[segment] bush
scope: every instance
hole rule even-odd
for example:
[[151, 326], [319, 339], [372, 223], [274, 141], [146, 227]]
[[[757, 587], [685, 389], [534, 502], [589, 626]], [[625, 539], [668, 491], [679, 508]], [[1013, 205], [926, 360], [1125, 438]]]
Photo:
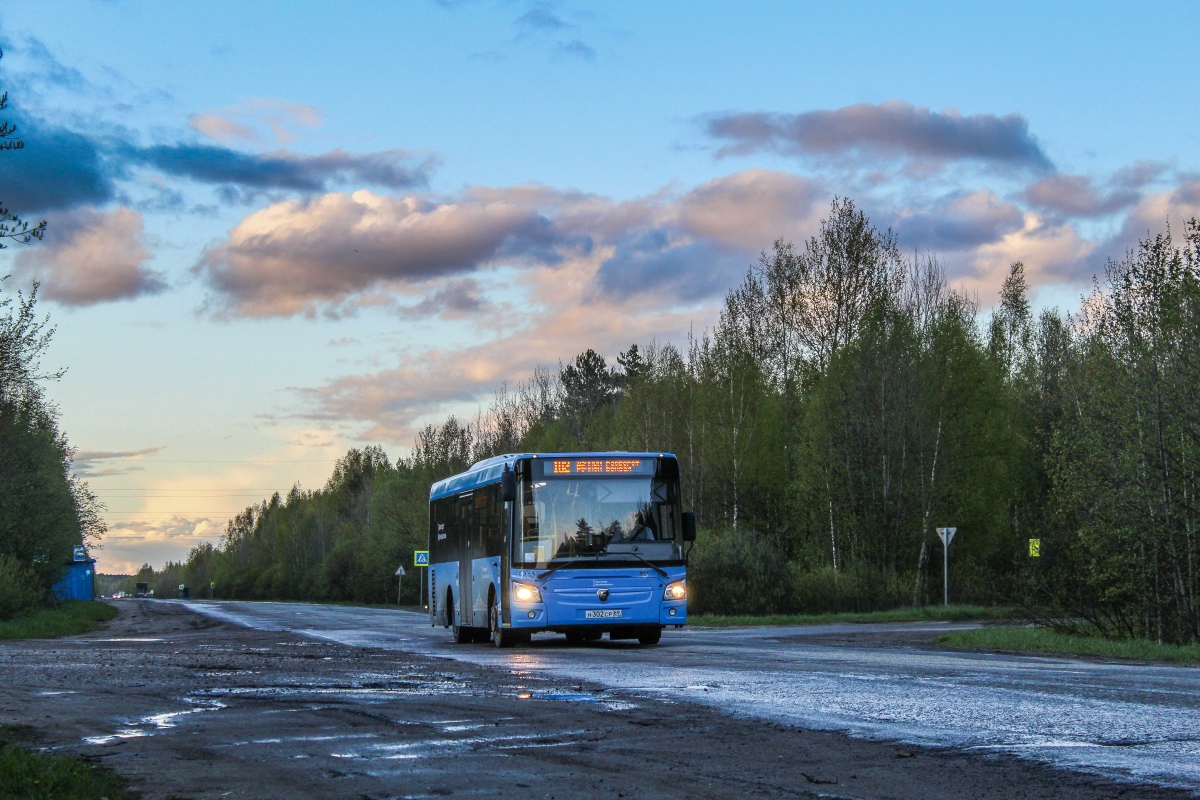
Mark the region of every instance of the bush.
[[701, 531], [689, 560], [689, 614], [760, 615], [765, 614], [871, 612], [897, 608], [911, 603], [912, 575], [886, 574], [863, 566], [834, 571], [830, 566], [811, 570], [786, 560], [780, 547], [768, 537], [751, 531]]
[[854, 567], [834, 572], [831, 566], [805, 572], [793, 564], [794, 609], [806, 613], [872, 612], [897, 608], [911, 603], [911, 577], [902, 578], [894, 573], [889, 575], [866, 567]]
[[30, 612], [45, 600], [45, 595], [35, 574], [27, 567], [11, 556], [0, 554], [0, 620], [6, 620]]
[[688, 612], [700, 614], [756, 614], [777, 613], [792, 610], [794, 595], [792, 573], [779, 548], [767, 538], [752, 531], [701, 531], [689, 560], [688, 578], [690, 595]]

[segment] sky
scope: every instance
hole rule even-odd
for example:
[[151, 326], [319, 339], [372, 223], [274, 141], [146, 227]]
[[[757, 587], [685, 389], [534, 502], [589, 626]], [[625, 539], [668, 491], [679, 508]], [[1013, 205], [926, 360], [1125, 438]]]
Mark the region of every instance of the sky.
[[442, 2], [41, 2], [0, 9], [0, 85], [26, 147], [0, 152], [0, 201], [26, 218], [49, 221], [45, 241], [0, 251], [6, 294], [40, 281], [40, 301], [58, 330], [44, 364], [68, 370], [49, 390], [76, 453], [74, 467], [106, 505], [109, 532], [96, 556], [101, 573], [183, 559], [195, 543], [218, 540], [230, 515], [277, 490], [319, 488], [347, 448], [380, 443], [393, 458], [409, 453], [415, 431], [452, 413], [470, 417], [500, 389], [591, 347], [612, 360], [632, 343], [679, 342], [713, 324], [725, 293], [778, 237], [799, 243], [814, 233], [834, 196], [849, 197], [909, 253], [936, 255], [953, 285], [990, 308], [1012, 261], [1025, 262], [1036, 307], [1074, 310], [1098, 273], [1144, 237], [1200, 214], [1200, 94], [1194, 90], [1199, 3], [597, 3], [446, 0]]

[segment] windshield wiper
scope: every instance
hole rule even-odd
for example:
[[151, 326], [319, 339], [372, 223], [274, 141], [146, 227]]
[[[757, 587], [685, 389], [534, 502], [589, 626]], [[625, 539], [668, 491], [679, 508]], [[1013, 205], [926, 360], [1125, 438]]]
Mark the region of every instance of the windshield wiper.
[[655, 565], [641, 556], [635, 553], [621, 554], [624, 555], [631, 555], [649, 566], [657, 572], [664, 578], [668, 577], [668, 573], [664, 570], [656, 565]]
[[[557, 571], [563, 568], [571, 566], [578, 563], [582, 563], [581, 559], [571, 559], [573, 560], [563, 562], [552, 567], [546, 572], [539, 576], [539, 580], [544, 580]], [[596, 557], [598, 560], [598, 555]]]

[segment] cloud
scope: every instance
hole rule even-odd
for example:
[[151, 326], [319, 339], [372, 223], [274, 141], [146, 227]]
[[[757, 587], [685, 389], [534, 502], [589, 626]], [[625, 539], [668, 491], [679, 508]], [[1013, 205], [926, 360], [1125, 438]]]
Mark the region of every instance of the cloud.
[[322, 113], [316, 106], [297, 104], [278, 99], [254, 98], [236, 105], [193, 115], [189, 118], [189, 127], [207, 137], [222, 143], [239, 142], [258, 144], [269, 142], [288, 144], [296, 138], [296, 129], [312, 128], [321, 125]]
[[77, 451], [72, 460], [72, 468], [78, 476], [86, 478], [121, 475], [136, 471], [142, 471], [142, 467], [137, 465], [138, 461], [162, 452], [163, 447], [151, 447], [139, 450], [125, 451]]
[[470, 277], [451, 281], [415, 305], [400, 309], [401, 316], [417, 318], [439, 316], [448, 319], [467, 317], [483, 311], [490, 303], [480, 295], [482, 288], [478, 282]]
[[1125, 209], [1137, 203], [1142, 194], [1134, 188], [1119, 185], [1102, 192], [1085, 176], [1057, 174], [1045, 178], [1029, 186], [1024, 193], [1025, 200], [1033, 207], [1073, 217], [1091, 217], [1106, 216]]
[[147, 511], [147, 519], [130, 521], [110, 519], [108, 531], [103, 539], [103, 549], [97, 554], [98, 572], [109, 574], [132, 574], [147, 562], [159, 567], [167, 560], [183, 561], [191, 548], [203, 542], [219, 539], [226, 523], [225, 518], [172, 516], [159, 518]]
[[252, 127], [235, 120], [214, 115], [202, 114], [190, 116], [188, 124], [190, 128], [207, 137], [223, 143], [240, 140], [247, 142], [259, 142], [259, 133]]
[[796, 238], [812, 230], [815, 222], [814, 215], [824, 211], [831, 193], [817, 181], [789, 174], [759, 169], [738, 172], [710, 181], [688, 192], [679, 202], [681, 226], [692, 235], [713, 238], [728, 245], [738, 245], [753, 250], [764, 248], [778, 237]]
[[1192, 218], [1200, 219], [1200, 178], [1189, 176], [1172, 188], [1147, 195], [1125, 216], [1117, 233], [1097, 248], [1097, 255], [1090, 265], [1095, 273], [1101, 273], [1108, 259], [1120, 260], [1130, 251], [1136, 249], [1139, 242], [1156, 233], [1163, 231], [1168, 224], [1177, 237], [1183, 229], [1183, 225]]
[[[625, 297], [654, 292], [659, 303], [689, 302], [723, 290], [757, 252], [779, 236], [801, 235], [811, 227], [825, 193], [808, 179], [754, 169], [712, 181], [678, 198], [665, 192], [625, 202], [533, 184], [510, 187], [473, 187], [449, 199], [422, 195], [387, 197], [367, 191], [325, 194], [312, 199], [280, 201], [245, 217], [223, 242], [209, 249], [194, 268], [214, 290], [209, 309], [232, 316], [278, 316], [336, 310], [340, 304], [366, 305], [380, 302], [379, 293], [403, 291], [499, 265], [552, 269], [597, 255], [590, 292]], [[412, 313], [462, 313], [482, 307], [475, 284], [452, 284], [408, 310]]]
[[0, 189], [3, 203], [21, 214], [34, 214], [56, 209], [68, 209], [90, 204], [101, 204], [109, 201], [115, 196], [114, 173], [118, 171], [105, 152], [102, 144], [94, 138], [38, 120], [17, 120], [18, 133], [24, 140], [24, 149], [0, 151]]
[[554, 235], [550, 222], [533, 209], [509, 201], [465, 198], [443, 204], [418, 196], [391, 198], [363, 190], [351, 194], [331, 193], [308, 200], [280, 201], [245, 217], [221, 244], [208, 250], [195, 268], [216, 292], [217, 307], [241, 316], [273, 316], [312, 312], [317, 302], [335, 302], [379, 284], [395, 281], [416, 282], [473, 271], [502, 256], [518, 260], [526, 252], [549, 244]]
[[55, 57], [42, 41], [34, 37], [25, 37], [23, 46], [19, 51], [23, 57], [31, 62], [32, 69], [23, 73], [21, 77], [23, 83], [55, 87], [77, 92], [93, 91], [97, 88], [76, 68], [66, 66]]
[[145, 247], [142, 215], [122, 206], [109, 212], [81, 209], [55, 217], [42, 244], [21, 251], [15, 258], [16, 273], [23, 278], [41, 282], [43, 294], [46, 298], [68, 306], [82, 306], [158, 293], [166, 288], [161, 275], [143, 266], [150, 256]]
[[101, 205], [116, 199], [120, 184], [131, 177], [133, 167], [148, 167], [166, 175], [219, 186], [226, 201], [248, 201], [268, 190], [309, 194], [328, 190], [337, 185], [373, 186], [397, 190], [425, 187], [437, 159], [400, 149], [356, 154], [339, 149], [318, 155], [304, 155], [290, 152], [254, 153], [203, 143], [177, 143], [140, 147], [117, 136], [86, 135], [36, 119], [16, 121], [26, 144], [23, 149], [0, 152], [0, 201], [23, 214]]
[[1095, 245], [1083, 238], [1073, 226], [1065, 222], [1053, 220], [1032, 212], [1024, 212], [1021, 229], [1009, 232], [996, 241], [981, 245], [970, 254], [969, 269], [951, 269], [951, 275], [960, 275], [968, 285], [987, 297], [995, 297], [1011, 264], [1016, 261], [1024, 261], [1030, 281], [1034, 286], [1057, 283], [1082, 284], [1092, 276], [1091, 266]]
[[548, 31], [561, 30], [568, 27], [564, 21], [548, 9], [539, 7], [527, 11], [515, 20], [514, 24], [520, 29], [542, 31]]
[[[577, 25], [568, 23], [547, 7], [539, 5], [519, 16], [513, 23], [517, 30], [514, 43], [529, 41], [556, 34], [565, 34], [570, 30], [578, 29]], [[561, 40], [555, 43], [552, 52], [553, 57], [577, 58], [589, 62], [595, 61], [598, 51], [579, 37], [568, 40]]]
[[892, 223], [904, 246], [936, 251], [960, 251], [999, 241], [1005, 236], [1026, 227], [1024, 212], [1018, 206], [1000, 201], [990, 190], [953, 194], [934, 204], [931, 208], [918, 210], [901, 210]]
[[768, 151], [797, 156], [831, 156], [854, 152], [869, 156], [886, 158], [905, 157], [935, 161], [974, 160], [1046, 170], [1054, 168], [1022, 116], [1014, 113], [1002, 116], [990, 114], [963, 115], [954, 109], [935, 111], [893, 99], [878, 105], [858, 104], [832, 110], [818, 110], [798, 114], [740, 113], [709, 118], [704, 125], [709, 136], [729, 143], [718, 150], [718, 156], [739, 155]]
[[[380, 371], [337, 378], [320, 387], [297, 390], [309, 407], [304, 416], [326, 423], [357, 424], [362, 428], [355, 436], [364, 441], [382, 441], [408, 447], [424, 418], [444, 415], [449, 407], [470, 415], [478, 405], [485, 404], [503, 382], [511, 384], [530, 375], [537, 364], [554, 364], [590, 347], [611, 355], [626, 349], [633, 342], [643, 343], [659, 336], [679, 342], [693, 322], [702, 327], [712, 322], [711, 309], [683, 314], [654, 306], [644, 313], [634, 313], [619, 299], [589, 299], [582, 295], [589, 282], [558, 273], [554, 288], [557, 302], [528, 315], [525, 327], [508, 328], [502, 336], [458, 350], [439, 349], [402, 354], [400, 365]], [[594, 262], [585, 271], [594, 270]]]
[[820, 212], [824, 210], [829, 194], [818, 183], [802, 177], [760, 169], [739, 172], [710, 181], [645, 215], [651, 225], [632, 226], [616, 238], [612, 255], [602, 263], [594, 279], [598, 292], [625, 299], [635, 294], [651, 292], [674, 301], [692, 302], [722, 293], [743, 274], [753, 256], [779, 238], [801, 239], [814, 229]]
[[597, 54], [595, 49], [577, 38], [570, 41], [557, 43], [555, 53], [559, 55], [577, 58], [590, 62], [595, 61]]
[[731, 276], [743, 272], [747, 263], [745, 253], [727, 250], [706, 239], [672, 243], [666, 232], [659, 228], [633, 234], [618, 242], [612, 257], [604, 262], [596, 276], [595, 286], [598, 293], [612, 297], [626, 297], [655, 291], [672, 302], [698, 300], [723, 292], [729, 285]]
[[352, 184], [378, 186], [394, 189], [405, 189], [425, 185], [432, 165], [430, 157], [419, 159], [404, 149], [362, 154], [352, 154], [340, 149], [316, 156], [307, 156], [289, 153], [255, 154], [212, 145], [196, 144], [172, 144], [138, 149], [131, 154], [131, 159], [150, 165], [164, 173], [207, 183], [235, 187], [252, 192], [266, 190], [288, 190], [307, 193], [323, 191], [331, 184]]

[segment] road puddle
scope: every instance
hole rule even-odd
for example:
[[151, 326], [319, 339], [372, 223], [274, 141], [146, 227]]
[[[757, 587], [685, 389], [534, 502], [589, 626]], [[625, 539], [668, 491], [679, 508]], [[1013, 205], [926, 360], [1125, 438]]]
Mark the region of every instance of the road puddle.
[[113, 744], [123, 740], [152, 736], [159, 732], [175, 728], [183, 718], [195, 714], [219, 710], [228, 707], [222, 702], [211, 700], [198, 700], [184, 697], [183, 701], [194, 706], [188, 709], [149, 715], [132, 722], [110, 734], [82, 738], [86, 744], [99, 746]]
[[524, 700], [558, 701], [562, 702], [595, 704], [599, 708], [607, 711], [630, 710], [638, 707], [635, 703], [615, 697], [605, 692], [592, 693], [582, 692], [567, 693], [557, 692], [538, 692], [518, 687], [517, 699]]
[[504, 751], [568, 746], [578, 744], [590, 732], [584, 729], [559, 731], [554, 733], [518, 734], [497, 732], [493, 735], [478, 735], [461, 738], [433, 737], [411, 741], [375, 744], [361, 749], [345, 749], [330, 753], [331, 757], [342, 759], [375, 760], [409, 760], [433, 757], [442, 757], [466, 750], [475, 751]]

